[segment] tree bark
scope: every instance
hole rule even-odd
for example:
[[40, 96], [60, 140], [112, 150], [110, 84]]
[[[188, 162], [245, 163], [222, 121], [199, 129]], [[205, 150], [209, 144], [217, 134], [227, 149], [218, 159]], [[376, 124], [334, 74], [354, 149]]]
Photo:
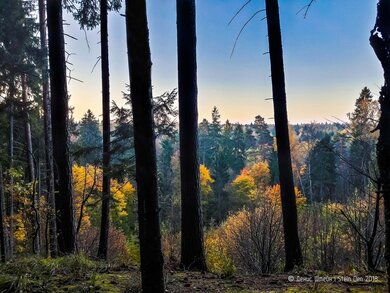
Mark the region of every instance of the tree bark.
[[32, 141], [31, 132], [31, 125], [29, 121], [29, 117], [27, 105], [28, 104], [27, 91], [27, 85], [26, 76], [24, 73], [21, 78], [22, 82], [22, 101], [25, 107], [24, 120], [25, 141], [26, 145], [26, 153], [28, 176], [28, 182], [33, 184], [31, 193], [32, 201], [32, 223], [33, 233], [32, 246], [33, 254], [40, 255], [40, 238], [39, 219], [38, 202], [38, 198], [35, 186], [36, 182], [35, 173], [35, 166], [34, 162]]
[[1, 162], [0, 165], [0, 245], [1, 245], [0, 249], [0, 253], [1, 261], [4, 262], [6, 261], [5, 237], [4, 228], [4, 218], [5, 212], [4, 193], [3, 173]]
[[109, 71], [108, 33], [107, 12], [107, 0], [102, 0], [100, 3], [100, 15], [101, 27], [100, 31], [101, 41], [102, 87], [103, 122], [103, 164], [102, 209], [101, 219], [100, 236], [98, 252], [98, 257], [105, 260], [107, 257], [108, 238], [109, 226], [109, 216], [110, 194], [110, 106]]
[[179, 108], [180, 144], [181, 195], [181, 266], [187, 269], [202, 270], [206, 270], [206, 264], [204, 251], [203, 236], [202, 218], [200, 202], [199, 163], [198, 158], [198, 136], [197, 79], [196, 34], [196, 15], [195, 0], [177, 0], [177, 34], [178, 56]]
[[268, 28], [269, 48], [271, 65], [272, 83], [274, 111], [275, 127], [277, 143], [279, 174], [280, 183], [284, 233], [285, 243], [285, 271], [290, 271], [297, 265], [301, 265], [303, 261], [298, 233], [297, 216], [296, 197], [294, 187], [291, 159], [287, 113], [284, 69], [283, 58], [283, 54], [278, 1], [276, 0], [266, 0], [266, 12]]
[[128, 54], [130, 81], [131, 97], [133, 114], [134, 132], [134, 143], [136, 162], [136, 176], [138, 200], [139, 234], [140, 241], [141, 259], [142, 289], [144, 293], [160, 293], [164, 292], [163, 258], [161, 248], [161, 238], [159, 222], [159, 214], [157, 184], [157, 174], [155, 141], [154, 124], [152, 110], [151, 57], [150, 58], [149, 35], [147, 21], [146, 4], [145, 0], [126, 0], [126, 17]]
[[374, 28], [371, 32], [370, 43], [380, 62], [384, 71], [384, 86], [381, 88], [379, 100], [381, 111], [379, 122], [377, 129], [379, 132], [379, 136], [377, 146], [377, 158], [380, 174], [380, 179], [381, 191], [383, 195], [384, 201], [385, 229], [385, 256], [386, 260], [389, 292], [390, 292], [390, 211], [390, 2], [386, 0], [379, 0], [377, 7], [377, 16]]
[[41, 49], [44, 60], [42, 71], [42, 90], [43, 102], [44, 122], [45, 144], [46, 174], [47, 177], [46, 182], [47, 186], [48, 224], [48, 235], [49, 233], [48, 250], [49, 256], [54, 257], [58, 257], [57, 232], [57, 228], [55, 210], [56, 212], [55, 203], [55, 186], [53, 160], [53, 144], [52, 137], [51, 114], [51, 103], [49, 93], [49, 81], [48, 62], [47, 57], [48, 53], [47, 44], [46, 19], [45, 0], [39, 0], [39, 17], [40, 29]]
[[9, 227], [9, 240], [8, 238], [9, 245], [9, 256], [12, 257], [14, 253], [14, 194], [14, 180], [12, 172], [14, 165], [14, 100], [15, 89], [13, 84], [12, 86], [11, 84], [9, 100], [9, 111], [8, 115], [9, 123], [9, 136], [8, 147], [9, 163], [9, 167], [11, 171], [10, 176], [10, 190], [8, 199], [8, 203]]
[[53, 157], [55, 165], [55, 187], [57, 194], [55, 200], [57, 218], [58, 246], [59, 253], [64, 254], [69, 254], [74, 252], [76, 247], [74, 223], [74, 218], [70, 158], [69, 148], [68, 111], [68, 99], [66, 77], [65, 47], [64, 41], [62, 11], [61, 0], [48, 0], [47, 5], [47, 17], [49, 48], [50, 78], [51, 98], [51, 109], [52, 117], [56, 117], [52, 121]]

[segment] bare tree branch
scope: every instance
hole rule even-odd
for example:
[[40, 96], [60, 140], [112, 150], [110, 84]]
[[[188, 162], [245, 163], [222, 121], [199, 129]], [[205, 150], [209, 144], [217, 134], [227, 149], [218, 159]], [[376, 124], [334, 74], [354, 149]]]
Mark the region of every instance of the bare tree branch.
[[298, 15], [300, 13], [304, 11], [304, 17], [306, 20], [308, 12], [311, 7], [316, 0], [310, 0], [310, 2], [299, 10], [296, 14]]
[[229, 26], [232, 22], [239, 14], [252, 0], [248, 0], [245, 4], [241, 6], [241, 7], [235, 14], [228, 23]]
[[[261, 12], [264, 12], [265, 10], [266, 9], [262, 9], [257, 11], [256, 11], [245, 23], [242, 27], [240, 31], [235, 40], [234, 45], [231, 52], [230, 58], [232, 58], [233, 55], [239, 38], [247, 25], [253, 20], [255, 16]], [[262, 21], [266, 19], [266, 17], [264, 17], [261, 19]]]

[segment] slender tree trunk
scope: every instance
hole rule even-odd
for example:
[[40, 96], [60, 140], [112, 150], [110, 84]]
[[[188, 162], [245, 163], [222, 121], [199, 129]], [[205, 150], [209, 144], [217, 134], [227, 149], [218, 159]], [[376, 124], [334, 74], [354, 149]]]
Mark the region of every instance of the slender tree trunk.
[[3, 173], [2, 166], [0, 162], [0, 245], [1, 245], [0, 249], [0, 253], [1, 261], [4, 262], [6, 261], [5, 237], [4, 228], [4, 219], [5, 211], [4, 192]]
[[100, 238], [98, 252], [98, 257], [102, 259], [106, 259], [107, 255], [109, 224], [110, 186], [110, 103], [109, 80], [109, 64], [108, 41], [107, 5], [107, 0], [102, 0], [100, 3], [100, 15], [101, 27], [100, 31], [101, 39], [102, 85], [103, 124], [103, 175], [102, 198], [102, 212], [101, 217]]
[[55, 189], [58, 194], [55, 198], [55, 202], [57, 217], [58, 247], [59, 253], [64, 254], [74, 253], [76, 247], [74, 223], [74, 217], [70, 159], [69, 146], [69, 133], [68, 126], [69, 114], [66, 75], [65, 49], [64, 42], [62, 11], [61, 0], [48, 0], [47, 5], [47, 17], [49, 48], [50, 75], [51, 101], [51, 112], [53, 117], [52, 121], [53, 156], [55, 167]]
[[22, 80], [22, 100], [25, 106], [24, 128], [25, 132], [26, 153], [28, 174], [28, 182], [33, 184], [32, 189], [31, 195], [32, 199], [32, 224], [33, 230], [32, 249], [34, 254], [40, 254], [40, 244], [39, 213], [37, 205], [38, 203], [38, 198], [35, 186], [36, 182], [32, 142], [31, 131], [31, 125], [29, 121], [29, 117], [27, 105], [28, 104], [27, 91], [27, 86], [26, 77], [24, 73], [21, 78]]
[[154, 125], [152, 110], [151, 57], [150, 58], [149, 35], [147, 21], [146, 4], [145, 0], [126, 0], [126, 13], [127, 39], [130, 80], [131, 96], [134, 126], [134, 142], [136, 162], [136, 174], [138, 201], [139, 235], [140, 240], [141, 260], [142, 287], [144, 293], [160, 293], [164, 292], [163, 258], [161, 248], [161, 238], [159, 222], [159, 212], [157, 186], [157, 174], [155, 140]]
[[29, 120], [29, 116], [27, 107], [28, 101], [27, 95], [27, 91], [26, 76], [23, 74], [21, 78], [22, 80], [22, 101], [25, 106], [25, 112], [26, 112], [24, 117], [25, 131], [26, 154], [27, 161], [28, 177], [28, 181], [32, 183], [35, 179], [35, 170], [34, 165], [33, 150], [32, 143], [31, 130], [31, 126]]
[[188, 269], [201, 270], [206, 270], [206, 264], [204, 252], [202, 218], [200, 202], [200, 193], [198, 151], [198, 136], [197, 79], [196, 40], [196, 15], [195, 0], [177, 0], [177, 32], [178, 54], [179, 101], [180, 141], [181, 196], [181, 205], [182, 209], [181, 220], [181, 266]]
[[39, 16], [40, 28], [41, 50], [44, 57], [44, 61], [42, 71], [42, 92], [43, 100], [44, 122], [45, 144], [46, 173], [48, 216], [47, 215], [48, 232], [49, 236], [48, 247], [49, 256], [54, 257], [58, 257], [57, 233], [55, 198], [55, 188], [53, 160], [53, 144], [52, 137], [51, 114], [51, 103], [49, 93], [49, 81], [48, 62], [47, 58], [48, 54], [47, 44], [46, 23], [46, 19], [45, 0], [39, 0]]
[[9, 228], [9, 256], [12, 257], [14, 253], [14, 195], [14, 179], [12, 174], [12, 170], [14, 166], [14, 99], [15, 89], [12, 84], [10, 91], [9, 119], [9, 140], [8, 144], [9, 160], [9, 167], [11, 171], [10, 178], [10, 188], [8, 202]]
[[370, 42], [378, 58], [382, 65], [384, 72], [384, 85], [381, 90], [380, 93], [379, 101], [381, 109], [381, 114], [377, 128], [379, 131], [379, 136], [377, 146], [377, 158], [380, 174], [380, 179], [381, 191], [383, 195], [384, 201], [385, 229], [385, 255], [387, 268], [388, 284], [388, 289], [390, 293], [390, 2], [387, 0], [379, 0], [377, 8], [377, 16], [375, 25], [373, 30], [371, 31]]
[[271, 66], [272, 82], [274, 110], [275, 127], [277, 143], [278, 155], [279, 177], [280, 181], [285, 245], [285, 254], [286, 260], [285, 267], [285, 271], [290, 271], [297, 265], [301, 265], [303, 261], [298, 234], [297, 218], [296, 197], [294, 187], [291, 158], [286, 102], [285, 81], [283, 59], [282, 40], [281, 36], [278, 1], [276, 0], [266, 0], [266, 8]]

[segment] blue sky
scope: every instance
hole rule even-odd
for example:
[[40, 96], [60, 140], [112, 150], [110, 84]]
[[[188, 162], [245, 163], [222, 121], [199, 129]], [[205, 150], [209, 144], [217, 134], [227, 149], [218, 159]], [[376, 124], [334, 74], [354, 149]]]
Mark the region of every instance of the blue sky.
[[[290, 123], [318, 121], [336, 121], [335, 117], [346, 121], [346, 113], [351, 112], [361, 89], [366, 85], [376, 94], [383, 81], [381, 67], [368, 43], [369, 33], [374, 24], [376, 12], [376, 0], [318, 0], [312, 7], [306, 19], [298, 12], [310, 0], [279, 0], [283, 40], [287, 93], [287, 102]], [[263, 53], [268, 52], [268, 44], [265, 21], [260, 21], [265, 14], [260, 14], [246, 27], [239, 40], [232, 59], [230, 55], [236, 37], [242, 26], [256, 11], [265, 7], [264, 0], [253, 0], [229, 27], [228, 22], [246, 0], [197, 0], [198, 72], [199, 102], [199, 119], [209, 118], [213, 105], [218, 106], [223, 120], [246, 123], [253, 121], [257, 114], [264, 116], [268, 123], [273, 123], [273, 114], [272, 101], [264, 99], [272, 97], [270, 74], [269, 55]], [[76, 54], [69, 57], [73, 65], [72, 76], [85, 82], [71, 81], [69, 87], [71, 98], [71, 103], [75, 108], [76, 119], [80, 119], [87, 109], [91, 109], [98, 116], [101, 112], [101, 101], [100, 64], [90, 73], [100, 53], [98, 30], [86, 32], [90, 47], [88, 48], [84, 34], [70, 16], [66, 15], [66, 19], [70, 25], [65, 27], [66, 32], [76, 37], [77, 41], [67, 38], [67, 51]], [[175, 0], [148, 1], [148, 15], [153, 66], [153, 76], [154, 96], [177, 87], [176, 32]], [[111, 95], [114, 100], [121, 104], [121, 93], [128, 82], [127, 56], [125, 26], [125, 19], [117, 13], [109, 13], [110, 62], [111, 70]]]

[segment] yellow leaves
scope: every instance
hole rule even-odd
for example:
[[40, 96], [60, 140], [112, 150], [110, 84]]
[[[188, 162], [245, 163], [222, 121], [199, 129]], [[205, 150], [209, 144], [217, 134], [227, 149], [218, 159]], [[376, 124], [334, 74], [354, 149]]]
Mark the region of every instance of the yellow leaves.
[[201, 164], [199, 169], [200, 173], [200, 184], [201, 192], [203, 196], [207, 196], [211, 194], [212, 192], [212, 188], [211, 186], [214, 181], [211, 176], [210, 172], [207, 168], [207, 167], [202, 164]]
[[88, 190], [95, 189], [101, 191], [102, 185], [101, 187], [102, 181], [102, 171], [98, 168], [90, 165], [82, 166], [74, 165], [72, 168], [73, 184], [74, 192], [78, 195], [85, 194]]
[[239, 198], [243, 198], [247, 197], [249, 198], [253, 198], [253, 193], [256, 187], [255, 181], [253, 177], [251, 176], [244, 170], [240, 175], [236, 177], [232, 183], [232, 186], [236, 194]]
[[[267, 200], [276, 205], [281, 206], [281, 198], [280, 185], [269, 186], [270, 178], [270, 170], [268, 164], [265, 162], [256, 163], [248, 168], [243, 169], [240, 175], [239, 175], [233, 180], [232, 185], [234, 192], [236, 197], [240, 198], [245, 203], [245, 198], [250, 199], [254, 204], [258, 205], [263, 200]], [[300, 192], [296, 186], [295, 190], [297, 206], [299, 206], [305, 203], [306, 199]]]
[[[96, 166], [88, 165], [84, 166], [74, 165], [72, 168], [75, 210], [76, 208], [78, 218], [80, 214], [82, 205], [84, 206], [83, 208], [82, 227], [85, 228], [91, 226], [91, 216], [98, 209], [88, 210], [87, 205], [94, 205], [100, 201], [102, 190], [102, 170]], [[128, 201], [134, 199], [135, 189], [130, 182], [122, 184], [116, 180], [112, 179], [110, 183], [110, 192], [114, 205], [114, 209], [111, 211], [119, 218], [123, 218], [128, 216], [127, 207]]]
[[256, 200], [260, 195], [264, 193], [270, 181], [270, 172], [269, 168], [268, 163], [264, 162], [254, 163], [250, 168], [244, 168], [238, 176], [232, 181], [232, 186], [238, 197], [243, 198], [248, 198], [252, 200]]
[[260, 163], [256, 163], [248, 170], [248, 174], [253, 177], [258, 192], [262, 192], [265, 190], [269, 183], [271, 178], [269, 166], [267, 162], [258, 162]]
[[208, 268], [210, 271], [221, 276], [225, 277], [233, 275], [236, 270], [232, 259], [228, 253], [227, 247], [225, 243], [224, 239], [226, 239], [222, 234], [223, 230], [219, 228], [215, 228], [208, 231], [205, 236], [205, 240], [206, 260]]
[[25, 224], [25, 219], [23, 213], [19, 213], [14, 215], [13, 220], [14, 218], [15, 228], [14, 235], [16, 243], [16, 248], [17, 252], [22, 252], [25, 250], [27, 238], [27, 230]]
[[116, 204], [115, 208], [117, 213], [119, 217], [127, 217], [128, 213], [126, 209], [128, 201], [132, 199], [134, 196], [135, 192], [135, 188], [128, 182], [123, 185], [124, 186], [119, 186], [116, 181], [112, 180], [111, 183], [111, 192], [113, 199], [114, 200]]

